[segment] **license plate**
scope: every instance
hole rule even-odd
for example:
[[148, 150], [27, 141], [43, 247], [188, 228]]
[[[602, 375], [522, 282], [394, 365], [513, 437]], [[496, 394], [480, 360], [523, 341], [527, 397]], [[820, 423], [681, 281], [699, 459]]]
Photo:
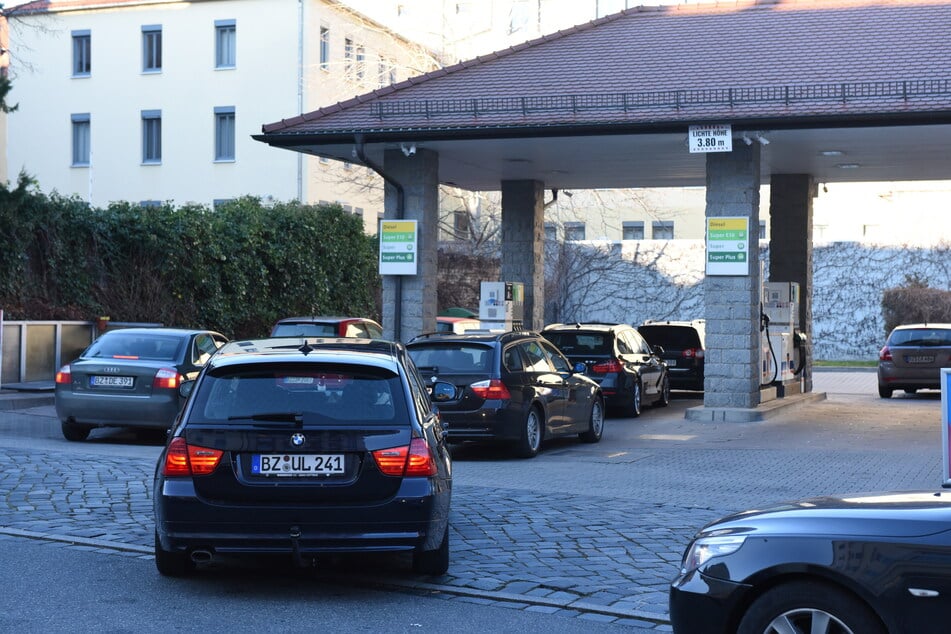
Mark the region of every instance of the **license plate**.
[[111, 376], [93, 375], [90, 379], [90, 385], [94, 387], [116, 387], [131, 388], [133, 385], [134, 378], [130, 376]]
[[667, 363], [668, 367], [676, 367], [677, 365], [677, 361], [674, 359], [669, 359], [671, 360], [667, 360]]
[[932, 363], [935, 361], [935, 357], [932, 355], [921, 355], [911, 356], [911, 355], [906, 357], [906, 362], [910, 364], [919, 364]]
[[336, 475], [344, 474], [344, 455], [338, 454], [252, 454], [251, 471], [254, 475], [297, 476]]

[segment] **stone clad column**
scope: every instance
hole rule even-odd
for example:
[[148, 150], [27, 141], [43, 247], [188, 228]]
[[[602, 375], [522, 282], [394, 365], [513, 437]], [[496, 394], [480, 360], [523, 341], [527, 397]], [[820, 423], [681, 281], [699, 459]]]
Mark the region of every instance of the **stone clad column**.
[[812, 392], [812, 318], [813, 264], [813, 202], [817, 194], [817, 186], [810, 174], [772, 174], [770, 180], [770, 246], [769, 281], [798, 282], [800, 287], [799, 326], [806, 339], [802, 352], [805, 362], [802, 374], [804, 392]]
[[527, 329], [540, 330], [544, 325], [544, 185], [541, 181], [523, 180], [519, 181], [502, 181], [501, 244], [502, 253], [501, 264], [501, 282], [523, 282], [525, 293], [523, 325]]
[[[418, 266], [416, 276], [383, 275], [383, 317], [384, 337], [405, 342], [422, 332], [433, 332], [436, 328], [437, 298], [438, 196], [438, 154], [430, 150], [418, 149], [415, 154], [407, 157], [399, 150], [385, 150], [383, 170], [389, 177], [402, 185], [404, 192], [403, 219], [418, 221]], [[398, 220], [398, 193], [395, 187], [385, 184], [384, 220]], [[396, 299], [401, 293], [401, 301]], [[396, 332], [397, 322], [400, 332]]]
[[759, 349], [760, 345], [759, 310], [761, 275], [757, 241], [759, 225], [760, 147], [756, 142], [749, 146], [739, 142], [730, 153], [709, 153], [706, 158], [706, 217], [749, 217], [749, 274], [745, 276], [706, 276], [704, 282], [706, 336], [704, 408], [755, 408], [760, 402]]

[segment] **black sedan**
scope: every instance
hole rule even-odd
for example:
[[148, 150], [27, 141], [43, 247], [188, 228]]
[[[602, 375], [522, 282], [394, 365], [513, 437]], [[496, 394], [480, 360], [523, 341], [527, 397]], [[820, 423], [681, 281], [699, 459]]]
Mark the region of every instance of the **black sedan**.
[[575, 435], [586, 443], [600, 442], [604, 425], [604, 403], [599, 384], [584, 375], [584, 365], [573, 367], [565, 356], [549, 341], [537, 333], [525, 331], [500, 333], [469, 331], [463, 334], [435, 333], [414, 338], [406, 347], [427, 382], [443, 381], [454, 385], [454, 391], [439, 400], [440, 415], [447, 424], [449, 441], [494, 441], [508, 444], [521, 457], [530, 458], [537, 455], [545, 438]]
[[920, 634], [947, 632], [951, 607], [951, 491], [860, 494], [812, 498], [771, 508], [734, 514], [705, 526], [687, 548], [679, 576], [672, 582], [670, 593], [670, 615], [675, 634], [715, 632], [749, 634], [785, 633]]
[[71, 441], [84, 441], [95, 427], [118, 427], [168, 429], [185, 402], [178, 389], [184, 380], [195, 378], [208, 360], [228, 339], [214, 331], [170, 328], [129, 328], [107, 331], [95, 340], [77, 359], [59, 369], [55, 378], [55, 406], [64, 437]]

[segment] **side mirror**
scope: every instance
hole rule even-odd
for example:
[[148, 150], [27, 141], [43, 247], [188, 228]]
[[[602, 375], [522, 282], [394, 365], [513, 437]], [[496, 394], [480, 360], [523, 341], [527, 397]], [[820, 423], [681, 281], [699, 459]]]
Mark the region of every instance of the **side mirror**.
[[187, 380], [182, 382], [179, 389], [180, 396], [187, 399], [192, 392], [195, 384], [195, 380]]
[[435, 402], [443, 402], [455, 399], [455, 387], [453, 384], [446, 382], [440, 381], [433, 384], [431, 389], [430, 396], [431, 400]]
[[659, 345], [653, 345], [652, 348], [653, 353], [658, 356], [662, 356], [663, 355], [665, 351], [663, 347]]
[[585, 374], [587, 370], [587, 366], [582, 362], [579, 362], [574, 365], [574, 373], [579, 374]]

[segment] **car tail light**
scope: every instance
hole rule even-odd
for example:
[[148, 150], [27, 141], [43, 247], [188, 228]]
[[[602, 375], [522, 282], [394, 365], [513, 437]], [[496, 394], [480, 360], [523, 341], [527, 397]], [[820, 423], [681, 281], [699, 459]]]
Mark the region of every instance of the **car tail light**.
[[683, 350], [682, 355], [683, 357], [689, 359], [695, 358], [698, 359], [704, 359], [704, 352], [702, 349], [690, 348]]
[[166, 476], [189, 476], [208, 475], [216, 469], [224, 453], [220, 450], [187, 444], [184, 438], [176, 437], [171, 442], [166, 452], [162, 474]]
[[479, 397], [485, 400], [507, 400], [512, 397], [508, 389], [500, 379], [492, 379], [478, 382], [471, 384], [470, 389]]
[[172, 368], [161, 368], [156, 374], [153, 380], [152, 387], [157, 388], [177, 389], [182, 384], [182, 375]]
[[380, 471], [385, 475], [394, 476], [419, 476], [428, 477], [436, 474], [436, 467], [435, 460], [426, 441], [422, 438], [414, 438], [408, 446], [395, 447], [373, 451], [372, 454]]
[[[879, 361], [891, 361], [893, 360], [891, 352], [888, 346], [886, 344], [881, 350], [879, 354]], [[59, 382], [59, 375], [57, 375], [57, 382]]]
[[62, 367], [56, 374], [55, 379], [55, 383], [60, 384], [67, 384], [71, 383], [71, 367], [67, 364]]
[[612, 359], [608, 361], [597, 363], [592, 368], [592, 372], [599, 374], [619, 373], [623, 371], [623, 365], [617, 360]]

